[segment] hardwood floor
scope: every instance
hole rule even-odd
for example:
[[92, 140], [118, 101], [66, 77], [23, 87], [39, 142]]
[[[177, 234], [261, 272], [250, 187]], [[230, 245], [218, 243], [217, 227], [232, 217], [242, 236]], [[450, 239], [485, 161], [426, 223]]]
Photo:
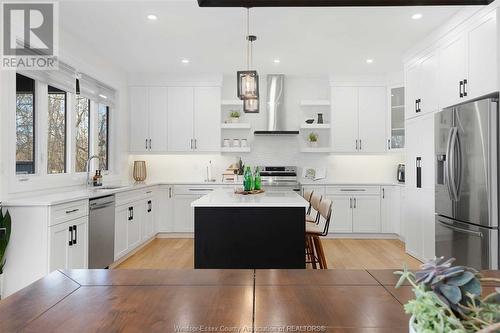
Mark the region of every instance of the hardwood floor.
[[[328, 265], [332, 269], [399, 269], [403, 267], [403, 263], [407, 264], [409, 268], [413, 269], [418, 268], [421, 262], [404, 253], [404, 244], [398, 240], [369, 240], [347, 239], [323, 239], [322, 241]], [[173, 239], [157, 238], [115, 268], [134, 269], [186, 269], [193, 268], [194, 264], [193, 251], [193, 239]]]

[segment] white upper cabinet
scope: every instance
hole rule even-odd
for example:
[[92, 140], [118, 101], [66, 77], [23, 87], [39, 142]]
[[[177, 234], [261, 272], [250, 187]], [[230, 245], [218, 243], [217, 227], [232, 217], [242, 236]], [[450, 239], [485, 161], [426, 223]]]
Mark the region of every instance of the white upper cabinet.
[[130, 87], [130, 127], [131, 131], [130, 146], [130, 152], [215, 152], [220, 150], [221, 97], [220, 87], [216, 86], [210, 87], [199, 87], [184, 86], [180, 87]]
[[440, 89], [440, 107], [444, 108], [497, 91], [498, 91], [498, 71], [497, 73], [498, 52], [497, 48], [498, 42], [497, 22], [496, 11], [494, 11], [476, 21], [457, 37], [451, 40], [440, 48], [440, 61], [439, 65]]
[[333, 87], [331, 92], [332, 100], [332, 143], [333, 151], [338, 152], [359, 152], [363, 153], [384, 152], [386, 147], [386, 87]]
[[167, 137], [165, 129], [167, 126], [167, 88], [161, 87], [130, 87], [130, 125], [131, 131], [130, 146], [130, 150], [134, 152], [165, 151], [167, 148]]
[[334, 151], [339, 152], [348, 152], [357, 151], [358, 129], [358, 89], [354, 87], [334, 87], [331, 92], [332, 104], [332, 146]]
[[149, 95], [147, 87], [130, 87], [130, 131], [131, 135], [130, 140], [130, 150], [134, 152], [142, 152], [148, 150], [149, 138], [149, 113], [148, 111]]
[[221, 106], [220, 88], [216, 87], [197, 87], [194, 91], [194, 145], [196, 151], [207, 152], [214, 152], [220, 150], [221, 142], [221, 133], [220, 129], [221, 117], [220, 104]]
[[194, 150], [194, 139], [193, 135], [194, 127], [194, 89], [191, 87], [169, 87], [168, 90], [168, 135], [168, 150], [174, 152], [184, 152]]
[[362, 152], [384, 152], [386, 147], [385, 141], [386, 131], [386, 100], [387, 96], [385, 87], [359, 87], [358, 105], [359, 111], [358, 115], [359, 121], [359, 150]]
[[467, 91], [472, 98], [483, 96], [498, 90], [497, 76], [498, 60], [498, 54], [497, 49], [498, 45], [497, 20], [496, 13], [492, 13], [477, 25], [472, 28], [468, 34], [468, 60], [469, 69]]
[[439, 68], [438, 56], [436, 52], [432, 52], [406, 70], [406, 117], [407, 119], [438, 110], [439, 104], [438, 91], [437, 93], [438, 83], [438, 66]]
[[440, 105], [442, 108], [456, 104], [460, 102], [463, 89], [463, 81], [466, 77], [466, 65], [467, 61], [466, 56], [467, 43], [465, 35], [461, 35], [443, 46], [440, 50], [439, 77], [440, 101]]
[[167, 131], [165, 130], [167, 127], [167, 87], [149, 87], [149, 139], [148, 146], [150, 151], [156, 152], [167, 151]]

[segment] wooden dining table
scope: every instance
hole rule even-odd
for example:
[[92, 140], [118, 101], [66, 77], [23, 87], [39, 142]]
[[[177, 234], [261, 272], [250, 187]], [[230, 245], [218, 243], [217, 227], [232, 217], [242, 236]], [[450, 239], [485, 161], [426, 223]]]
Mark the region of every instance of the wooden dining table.
[[[399, 289], [394, 288], [397, 279], [392, 270], [176, 270], [61, 270], [55, 271], [0, 302], [0, 332], [220, 332], [368, 332], [372, 333], [389, 332], [408, 332], [409, 316], [404, 313], [403, 305], [411, 296], [411, 286], [405, 285]], [[500, 277], [499, 271], [484, 272], [488, 276]], [[487, 287], [492, 289], [497, 285], [491, 282]]]

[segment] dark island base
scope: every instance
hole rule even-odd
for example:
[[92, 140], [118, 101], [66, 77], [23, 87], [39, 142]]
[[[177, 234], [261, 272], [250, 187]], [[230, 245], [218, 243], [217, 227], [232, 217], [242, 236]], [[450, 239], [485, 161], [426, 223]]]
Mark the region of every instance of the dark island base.
[[194, 261], [196, 269], [305, 269], [305, 212], [303, 207], [195, 207], [195, 226]]

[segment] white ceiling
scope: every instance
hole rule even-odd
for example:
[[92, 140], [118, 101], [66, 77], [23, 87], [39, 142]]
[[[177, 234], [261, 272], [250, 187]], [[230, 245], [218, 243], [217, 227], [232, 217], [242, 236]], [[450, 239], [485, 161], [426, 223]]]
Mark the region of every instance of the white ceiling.
[[[108, 57], [115, 63], [130, 73], [145, 72], [197, 73], [234, 73], [237, 69], [245, 69], [245, 10], [241, 8], [199, 8], [195, 0], [173, 1], [86, 1], [60, 1], [60, 15], [61, 29], [67, 30], [102, 55]], [[402, 58], [406, 51], [457, 12], [461, 7], [406, 7], [366, 8], [256, 8], [251, 10], [251, 31], [258, 36], [254, 49], [254, 67], [262, 72], [278, 72], [303, 75], [348, 74], [380, 74], [402, 70]], [[150, 21], [145, 17], [151, 13], [158, 16], [158, 21]], [[420, 20], [410, 19], [414, 13], [422, 13], [424, 17]], [[181, 63], [182, 58], [190, 59], [190, 64]], [[276, 57], [282, 61], [279, 65], [273, 64]], [[375, 60], [372, 64], [365, 63], [368, 58]]]

